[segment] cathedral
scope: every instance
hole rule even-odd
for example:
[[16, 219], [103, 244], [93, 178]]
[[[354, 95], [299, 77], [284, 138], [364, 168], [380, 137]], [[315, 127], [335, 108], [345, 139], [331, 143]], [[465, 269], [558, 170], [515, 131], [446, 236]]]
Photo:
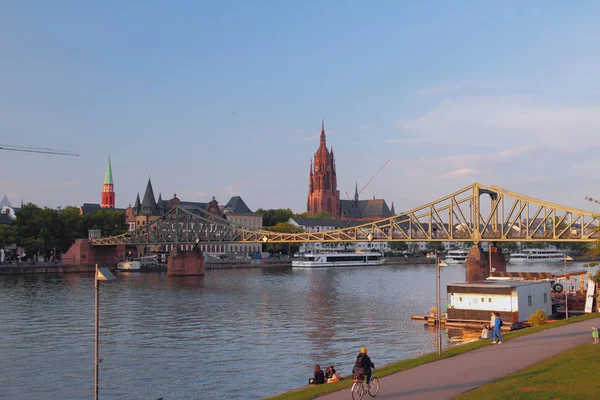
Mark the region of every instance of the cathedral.
[[323, 211], [328, 212], [332, 217], [337, 218], [340, 213], [340, 195], [337, 189], [337, 179], [333, 149], [328, 150], [326, 146], [326, 138], [324, 126], [324, 121], [322, 121], [322, 128], [320, 136], [320, 146], [314, 156], [314, 165], [311, 159], [309, 182], [309, 191], [307, 203], [307, 212], [317, 214]]
[[309, 190], [307, 202], [307, 213], [316, 214], [325, 211], [330, 214], [332, 218], [344, 221], [373, 221], [393, 216], [395, 212], [393, 202], [391, 210], [384, 199], [359, 200], [358, 191], [356, 187], [354, 199], [350, 200], [340, 200], [340, 193], [337, 187], [337, 176], [333, 148], [329, 151], [326, 146], [326, 137], [323, 120], [320, 138], [320, 145], [311, 162], [309, 177]]

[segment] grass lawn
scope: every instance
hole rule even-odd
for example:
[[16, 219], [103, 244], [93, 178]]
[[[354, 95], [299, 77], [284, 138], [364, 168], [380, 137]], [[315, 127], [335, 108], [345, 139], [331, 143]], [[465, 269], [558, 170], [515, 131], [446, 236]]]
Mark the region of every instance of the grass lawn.
[[[377, 369], [375, 375], [381, 377], [389, 375], [424, 364], [435, 361], [440, 359], [452, 357], [469, 351], [491, 345], [491, 341], [484, 340], [456, 346], [443, 350], [442, 356], [438, 357], [436, 353], [430, 353], [422, 356], [393, 363]], [[352, 386], [352, 381], [351, 377], [347, 377], [339, 382], [320, 385], [313, 385], [277, 395], [267, 398], [271, 400], [307, 400], [316, 398], [320, 396], [342, 390]], [[520, 330], [503, 334], [503, 341], [508, 341], [517, 337], [523, 336], [544, 330], [572, 323], [580, 322], [589, 319], [600, 317], [599, 313], [593, 313], [569, 318], [569, 321], [563, 320], [540, 326]], [[306, 373], [310, 374], [311, 370]]]
[[571, 399], [600, 399], [600, 392], [598, 384], [598, 370], [600, 366], [600, 345], [585, 344], [523, 370], [519, 371], [500, 379], [495, 382], [473, 390], [455, 398], [455, 400], [478, 400], [511, 399], [534, 400], [558, 399], [562, 400]]

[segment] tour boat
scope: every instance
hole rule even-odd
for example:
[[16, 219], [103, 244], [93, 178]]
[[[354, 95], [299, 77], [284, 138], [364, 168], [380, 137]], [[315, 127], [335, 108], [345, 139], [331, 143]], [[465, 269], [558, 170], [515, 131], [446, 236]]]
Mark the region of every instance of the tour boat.
[[520, 253], [515, 253], [510, 255], [509, 262], [512, 263], [530, 263], [540, 262], [565, 261], [565, 254], [556, 250], [536, 249], [527, 249]]
[[135, 272], [154, 271], [164, 269], [158, 262], [156, 256], [146, 256], [138, 258], [131, 261], [122, 261], [117, 264], [117, 271]]
[[463, 264], [466, 262], [466, 258], [469, 252], [469, 250], [449, 250], [444, 260], [447, 264]]
[[380, 252], [331, 252], [329, 253], [306, 253], [294, 256], [292, 263], [292, 267], [308, 268], [323, 267], [341, 267], [364, 266], [370, 266], [385, 265], [385, 260]]

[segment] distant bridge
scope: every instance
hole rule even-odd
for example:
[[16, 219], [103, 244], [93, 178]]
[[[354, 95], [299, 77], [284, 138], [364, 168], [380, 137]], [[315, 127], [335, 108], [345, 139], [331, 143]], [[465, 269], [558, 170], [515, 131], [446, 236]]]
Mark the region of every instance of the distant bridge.
[[535, 199], [495, 186], [488, 187], [475, 183], [467, 187], [431, 203], [396, 215], [392, 217], [351, 227], [324, 232], [283, 233], [249, 229], [202, 210], [191, 212], [177, 206], [161, 217], [145, 226], [122, 235], [91, 240], [92, 244], [99, 246], [122, 245], [163, 245], [248, 243], [371, 242], [393, 241], [414, 242], [434, 241], [443, 242], [532, 242], [536, 241], [557, 242], [591, 242], [600, 239], [600, 214], [571, 208]]

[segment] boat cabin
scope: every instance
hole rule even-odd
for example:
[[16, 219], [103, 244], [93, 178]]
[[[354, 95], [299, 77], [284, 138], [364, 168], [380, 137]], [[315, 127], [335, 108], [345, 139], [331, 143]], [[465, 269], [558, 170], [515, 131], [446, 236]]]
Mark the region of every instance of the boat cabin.
[[489, 279], [485, 281], [473, 283], [453, 283], [447, 285], [447, 292], [449, 299], [447, 311], [448, 322], [474, 322], [489, 323], [492, 311], [498, 312], [506, 327], [513, 327], [528, 320], [530, 315], [539, 310], [544, 310], [548, 316], [552, 314], [552, 308], [551, 285], [549, 281], [539, 281], [496, 279]]

